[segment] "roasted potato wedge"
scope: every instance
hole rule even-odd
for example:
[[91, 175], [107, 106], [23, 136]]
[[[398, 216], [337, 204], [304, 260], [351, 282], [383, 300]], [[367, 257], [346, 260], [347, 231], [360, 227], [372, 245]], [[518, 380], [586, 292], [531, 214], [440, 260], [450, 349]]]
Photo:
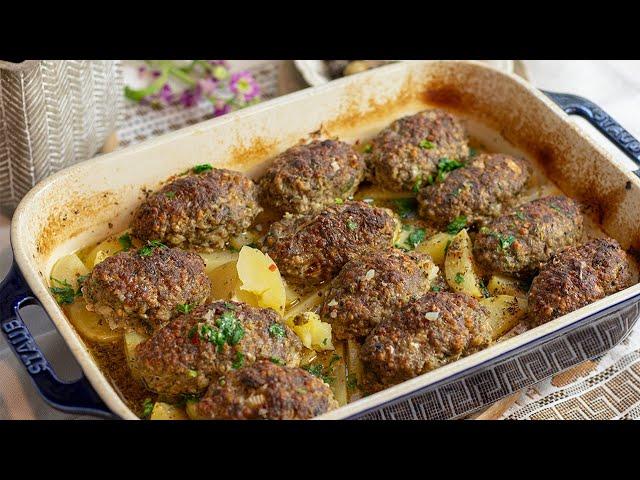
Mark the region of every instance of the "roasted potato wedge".
[[237, 263], [237, 273], [241, 283], [240, 290], [253, 294], [257, 300], [258, 306], [265, 308], [270, 308], [274, 310], [282, 316], [285, 308], [286, 300], [285, 286], [277, 266], [269, 256], [257, 249], [245, 246], [240, 251]]
[[184, 408], [178, 407], [167, 403], [161, 402], [155, 402], [151, 415], [149, 419], [152, 420], [188, 420], [189, 418]]
[[526, 297], [527, 293], [522, 282], [514, 278], [496, 274], [491, 277], [487, 285], [487, 289], [492, 296], [504, 295], [508, 295], [520, 297]]
[[478, 275], [476, 274], [474, 262], [472, 254], [472, 243], [465, 228], [455, 235], [448, 248], [444, 263], [446, 281], [452, 290], [456, 292], [462, 292], [477, 298], [482, 298], [483, 296], [480, 286]]
[[429, 254], [435, 264], [441, 266], [444, 264], [447, 248], [455, 236], [452, 234], [442, 232], [434, 235], [418, 245], [415, 249], [417, 252]]
[[480, 302], [488, 311], [492, 330], [492, 338], [497, 339], [506, 333], [514, 327], [525, 317], [527, 310], [527, 303], [526, 298], [507, 295], [498, 295], [498, 296], [481, 299]]
[[298, 336], [305, 347], [318, 351], [329, 350], [334, 350], [335, 348], [332, 342], [331, 324], [322, 321], [317, 313], [311, 312], [305, 312], [295, 317], [288, 317], [286, 322]]

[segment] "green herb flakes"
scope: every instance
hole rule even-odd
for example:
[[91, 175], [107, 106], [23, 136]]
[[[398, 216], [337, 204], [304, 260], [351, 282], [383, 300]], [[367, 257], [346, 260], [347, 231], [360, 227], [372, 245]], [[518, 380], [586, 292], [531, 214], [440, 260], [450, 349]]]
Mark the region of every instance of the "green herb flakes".
[[517, 218], [523, 221], [526, 219], [524, 213], [521, 211], [517, 211], [515, 214]]
[[176, 193], [172, 191], [167, 191], [166, 193], [165, 191], [165, 196], [170, 199], [174, 199], [176, 195]]
[[273, 323], [269, 328], [269, 332], [270, 336], [282, 338], [286, 336], [286, 332], [285, 328], [282, 324], [278, 323]]
[[143, 257], [147, 256], [151, 256], [153, 252], [156, 248], [167, 248], [166, 245], [165, 245], [158, 240], [151, 240], [153, 241], [148, 241], [146, 245], [142, 247], [138, 250], [138, 254]]
[[464, 280], [465, 276], [465, 274], [464, 274], [460, 272], [456, 273], [454, 280], [457, 284], [461, 284]]
[[59, 285], [60, 286], [52, 286], [50, 289], [56, 301], [61, 305], [68, 304], [72, 304], [77, 296], [81, 296], [81, 291], [79, 287], [76, 291], [65, 279], [61, 281], [52, 277], [51, 278], [51, 283]]
[[350, 220], [348, 221], [347, 222], [347, 227], [351, 230], [353, 231], [357, 229], [358, 228], [358, 224], [354, 221]]
[[143, 419], [147, 419], [151, 416], [155, 403], [150, 399], [152, 398], [147, 398], [143, 401], [143, 405], [142, 417]]
[[373, 148], [371, 144], [366, 144], [363, 149], [363, 152], [366, 153], [371, 153], [372, 149]]
[[244, 363], [244, 359], [245, 357], [243, 353], [239, 351], [238, 351], [235, 358], [234, 362], [232, 364], [232, 368], [234, 369], [238, 369], [242, 367]]
[[277, 357], [272, 357], [274, 356], [270, 357], [270, 361], [275, 364], [278, 365], [282, 366], [285, 365], [285, 362], [281, 359]]
[[466, 227], [467, 223], [467, 216], [458, 216], [447, 226], [446, 231], [451, 234], [456, 234]]
[[204, 172], [213, 170], [213, 168], [211, 164], [201, 164], [197, 165], [192, 168], [192, 172], [196, 174], [199, 174]]
[[123, 251], [128, 251], [132, 246], [132, 241], [131, 237], [129, 233], [124, 234], [118, 238], [118, 241]]
[[412, 189], [413, 193], [419, 193], [419, 191], [423, 183], [422, 176], [419, 176], [416, 180], [414, 184]]
[[358, 388], [358, 384], [356, 375], [354, 374], [349, 374], [347, 377], [347, 386], [349, 390], [354, 390]]
[[406, 219], [415, 216], [417, 211], [417, 202], [415, 198], [400, 198], [393, 201], [395, 208], [397, 212], [402, 219]]
[[193, 309], [195, 305], [190, 304], [186, 303], [188, 304], [181, 304], [177, 305], [176, 309], [179, 313], [186, 314], [190, 313]]
[[427, 139], [425, 138], [419, 143], [419, 147], [423, 149], [432, 149], [436, 146], [434, 144]]

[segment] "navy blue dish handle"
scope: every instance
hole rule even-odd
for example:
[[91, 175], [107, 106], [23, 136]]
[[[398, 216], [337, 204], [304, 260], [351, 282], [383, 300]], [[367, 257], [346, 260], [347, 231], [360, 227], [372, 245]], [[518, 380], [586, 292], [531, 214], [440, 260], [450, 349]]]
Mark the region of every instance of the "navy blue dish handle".
[[[561, 108], [566, 113], [570, 115], [579, 115], [585, 119], [623, 152], [640, 167], [640, 142], [635, 138], [616, 121], [599, 107], [589, 100], [579, 96], [570, 94], [550, 92], [542, 91]], [[633, 171], [640, 178], [640, 169]]]
[[40, 305], [21, 274], [15, 262], [6, 278], [0, 284], [0, 328], [12, 350], [24, 365], [33, 383], [46, 402], [55, 408], [70, 413], [83, 414], [109, 418], [114, 418], [113, 414], [103, 402], [88, 381], [84, 376], [74, 382], [64, 382], [56, 374], [40, 349], [20, 315], [20, 309], [28, 305]]

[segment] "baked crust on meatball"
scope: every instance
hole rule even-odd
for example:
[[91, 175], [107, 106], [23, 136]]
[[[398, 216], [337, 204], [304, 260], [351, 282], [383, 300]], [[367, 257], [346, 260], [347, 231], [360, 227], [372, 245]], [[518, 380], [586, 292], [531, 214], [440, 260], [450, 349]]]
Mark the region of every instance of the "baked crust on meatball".
[[336, 199], [346, 199], [353, 195], [364, 176], [365, 164], [359, 153], [349, 144], [334, 140], [317, 140], [308, 144], [295, 146], [278, 155], [259, 182], [262, 204], [282, 213], [305, 213], [336, 203]]
[[212, 384], [206, 394], [195, 406], [194, 410], [198, 419], [250, 420], [255, 419], [287, 420], [310, 419], [339, 407], [329, 386], [321, 380], [300, 368], [293, 368], [277, 365], [270, 361], [259, 361], [252, 365], [229, 373], [223, 381]]
[[396, 120], [378, 134], [372, 141], [370, 151], [365, 157], [371, 179], [375, 183], [386, 189], [396, 191], [412, 191], [418, 180], [436, 172], [439, 161], [444, 158], [453, 159], [465, 159], [469, 154], [467, 134], [462, 124], [449, 113], [438, 109], [430, 109]]
[[277, 313], [270, 309], [253, 307], [243, 303], [219, 301], [201, 306], [190, 313], [179, 317], [135, 348], [135, 354], [131, 364], [134, 375], [142, 380], [150, 390], [168, 396], [184, 394], [196, 394], [205, 390], [209, 384], [235, 369], [252, 364], [261, 359], [274, 359], [288, 366], [299, 366], [302, 344], [296, 335], [288, 326], [283, 324]]
[[159, 246], [160, 247], [119, 252], [96, 265], [83, 283], [82, 290], [87, 309], [96, 313], [106, 320], [113, 329], [127, 327], [149, 334], [180, 314], [177, 308], [180, 305], [196, 306], [202, 304], [210, 293], [211, 283], [205, 272], [205, 263], [199, 255], [178, 249]]
[[531, 175], [531, 167], [525, 160], [507, 155], [499, 154], [481, 154], [474, 158], [468, 165], [453, 171], [443, 181], [427, 186], [420, 191], [418, 198], [420, 216], [436, 227], [443, 228], [458, 217], [466, 217], [467, 225], [485, 221], [501, 214], [504, 208], [513, 205], [516, 199]]
[[474, 240], [474, 257], [486, 269], [524, 278], [533, 276], [551, 256], [563, 247], [573, 245], [579, 241], [583, 232], [583, 219], [576, 202], [562, 195], [541, 198], [515, 208], [511, 213], [503, 215], [481, 228]]
[[403, 308], [381, 322], [366, 339], [360, 353], [360, 357], [365, 367], [364, 389], [370, 392], [377, 391], [410, 379], [487, 347], [491, 341], [491, 330], [486, 309], [476, 299], [465, 294], [440, 292], [427, 294], [406, 304]]
[[319, 212], [303, 215], [287, 216], [272, 225], [264, 241], [263, 251], [269, 254], [277, 265], [282, 275], [291, 283], [313, 285], [329, 280], [339, 273], [344, 264], [369, 248], [385, 248], [392, 245], [399, 226], [398, 218], [390, 210], [371, 206], [364, 202], [348, 202], [341, 205], [333, 205]]
[[131, 226], [135, 236], [143, 240], [159, 240], [168, 245], [205, 250], [224, 247], [229, 239], [249, 228], [255, 218], [262, 210], [258, 202], [258, 189], [254, 182], [239, 172], [223, 169], [214, 169], [200, 174], [191, 174], [177, 178], [149, 196], [135, 212]]
[[557, 253], [542, 269], [534, 279], [529, 294], [529, 321], [534, 326], [541, 325], [596, 301], [606, 296], [629, 287], [632, 283], [631, 271], [627, 255], [615, 240], [598, 238], [581, 245], [566, 248]]
[[342, 340], [366, 337], [382, 319], [392, 315], [410, 299], [420, 296], [428, 291], [431, 283], [438, 273], [438, 269], [428, 255], [415, 252], [405, 253], [397, 249], [390, 248], [385, 250], [367, 251], [360, 256], [346, 263], [338, 275], [332, 282], [321, 309], [321, 315], [324, 320], [332, 324], [332, 332], [335, 338]]

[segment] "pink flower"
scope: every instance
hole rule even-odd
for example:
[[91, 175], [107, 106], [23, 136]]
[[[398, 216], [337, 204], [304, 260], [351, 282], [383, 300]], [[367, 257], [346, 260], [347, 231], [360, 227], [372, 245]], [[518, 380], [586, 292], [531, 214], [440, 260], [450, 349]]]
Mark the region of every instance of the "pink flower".
[[231, 106], [223, 101], [219, 101], [214, 104], [214, 117], [217, 117], [225, 114], [230, 112], [231, 110]]
[[207, 78], [198, 80], [198, 84], [204, 96], [211, 96], [215, 91], [217, 87], [217, 81], [211, 78]]
[[197, 85], [194, 87], [183, 91], [180, 97], [180, 102], [186, 107], [192, 107], [198, 104], [202, 97], [202, 91], [201, 86]]
[[169, 84], [165, 84], [162, 88], [160, 92], [158, 93], [158, 97], [167, 104], [171, 103], [173, 99], [173, 92], [171, 87]]
[[233, 74], [231, 77], [230, 86], [231, 91], [242, 96], [245, 101], [251, 100], [258, 96], [260, 92], [260, 87], [249, 71], [242, 71]]

